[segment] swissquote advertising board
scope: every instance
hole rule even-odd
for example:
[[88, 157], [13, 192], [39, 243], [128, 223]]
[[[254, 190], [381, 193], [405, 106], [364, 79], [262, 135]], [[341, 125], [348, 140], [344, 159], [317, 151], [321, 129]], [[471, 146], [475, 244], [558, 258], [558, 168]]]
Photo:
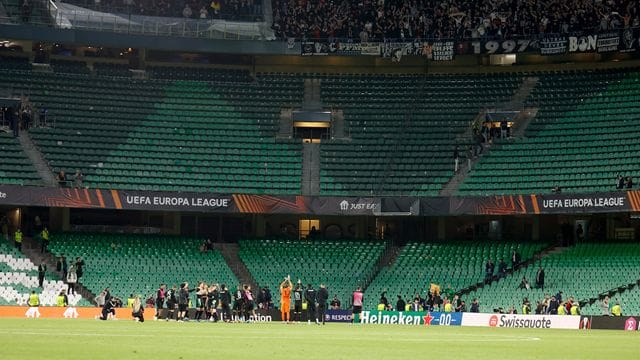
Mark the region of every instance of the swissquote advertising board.
[[522, 328], [549, 329], [578, 329], [580, 324], [581, 316], [557, 315], [529, 315], [505, 314], [464, 313], [462, 319], [462, 326], [489, 327]]

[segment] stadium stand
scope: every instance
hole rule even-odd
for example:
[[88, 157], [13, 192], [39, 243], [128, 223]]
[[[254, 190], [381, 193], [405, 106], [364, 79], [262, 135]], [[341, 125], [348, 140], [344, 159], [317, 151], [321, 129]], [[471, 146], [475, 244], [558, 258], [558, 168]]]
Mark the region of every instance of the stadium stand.
[[460, 152], [463, 157], [470, 142], [470, 136], [463, 136], [470, 128], [470, 124], [482, 108], [508, 101], [521, 82], [521, 78], [516, 74], [494, 75], [430, 75], [426, 77], [399, 75], [345, 75], [320, 77], [322, 81], [322, 100], [327, 105], [343, 109], [345, 120], [351, 139], [321, 143], [321, 193], [344, 195], [350, 194], [423, 195], [436, 195], [454, 173], [453, 152], [456, 145], [460, 145]]
[[493, 147], [489, 155], [482, 158], [472, 173], [460, 187], [459, 193], [464, 195], [549, 193], [553, 187], [559, 186], [563, 192], [610, 191], [616, 188], [615, 178], [619, 175], [630, 176], [640, 171], [640, 161], [631, 155], [636, 148], [636, 139], [639, 135], [636, 103], [640, 77], [635, 70], [610, 70], [548, 73], [539, 74], [540, 79], [529, 100], [540, 107], [537, 118], [528, 126], [525, 139], [517, 139], [511, 143]]
[[351, 304], [351, 295], [357, 286], [364, 286], [374, 273], [374, 267], [385, 249], [385, 243], [377, 241], [328, 240], [298, 241], [262, 239], [264, 240], [241, 240], [239, 255], [255, 279], [261, 287], [267, 286], [272, 290], [274, 306], [279, 306], [280, 300], [278, 286], [288, 274], [294, 283], [299, 279], [305, 287], [309, 283], [313, 284], [316, 289], [320, 283], [326, 284], [331, 298], [335, 293], [345, 308]]
[[[494, 308], [502, 307], [506, 309], [512, 306], [519, 310], [523, 300], [527, 296], [534, 310], [536, 302], [544, 299], [545, 294], [554, 295], [559, 291], [563, 291], [563, 300], [572, 297], [577, 301], [583, 301], [620, 286], [634, 283], [638, 280], [639, 268], [637, 258], [640, 253], [640, 247], [636, 244], [604, 243], [600, 244], [584, 243], [544, 257], [534, 265], [519, 270], [496, 282], [468, 294], [469, 298], [477, 297], [480, 301], [480, 310], [486, 312], [492, 312]], [[545, 270], [545, 289], [535, 288], [535, 278], [539, 265]], [[523, 277], [527, 279], [531, 285], [531, 289], [518, 289]], [[626, 310], [637, 313], [640, 308]]]
[[64, 254], [69, 260], [81, 256], [86, 263], [83, 276], [78, 281], [96, 295], [109, 286], [111, 293], [124, 299], [131, 294], [145, 296], [154, 295], [160, 283], [166, 283], [169, 287], [189, 280], [192, 289], [201, 281], [223, 284], [237, 284], [237, 279], [222, 257], [219, 251], [214, 250], [203, 253], [199, 248], [203, 243], [202, 239], [155, 235], [114, 235], [73, 233], [53, 234], [49, 250], [57, 256]]
[[[26, 304], [29, 295], [34, 289], [40, 296], [40, 301], [43, 306], [55, 306], [57, 297], [60, 290], [67, 290], [67, 285], [62, 281], [56, 279], [55, 275], [47, 271], [42, 289], [38, 287], [38, 266], [28, 259], [23, 254], [3, 240], [0, 240], [0, 305], [13, 305], [18, 304], [22, 305]], [[85, 305], [89, 304], [78, 295], [69, 295], [69, 304]]]
[[280, 38], [289, 37], [318, 39], [323, 38], [343, 38], [356, 39], [363, 42], [387, 39], [440, 38], [497, 38], [536, 34], [573, 33], [586, 30], [605, 31], [640, 24], [639, 13], [630, 2], [598, 2], [575, 0], [559, 3], [552, 0], [535, 1], [479, 1], [459, 0], [444, 2], [433, 0], [415, 2], [407, 0], [364, 1], [331, 1], [323, 2], [273, 0], [273, 29]]
[[0, 161], [0, 183], [20, 185], [42, 185], [39, 175], [33, 165], [24, 153], [18, 141], [10, 134], [0, 131], [0, 150], [2, 153], [2, 161]]
[[263, 15], [262, 10], [262, 0], [215, 0], [211, 1], [205, 0], [176, 1], [162, 0], [126, 0], [122, 1], [110, 0], [102, 0], [98, 1], [90, 0], [65, 0], [64, 2], [82, 7], [108, 12], [120, 14], [127, 14], [146, 15], [166, 17], [175, 17], [209, 19], [225, 19], [234, 20], [255, 21], [261, 19]]
[[31, 101], [47, 109], [55, 119], [55, 128], [32, 129], [31, 135], [56, 173], [62, 169], [70, 174], [79, 168], [85, 175], [85, 186], [120, 189], [262, 193], [298, 194], [300, 190], [301, 158], [299, 141], [275, 139], [281, 105], [301, 102], [302, 84], [270, 75], [251, 83], [247, 72], [232, 70], [211, 71], [210, 82], [170, 80], [164, 78], [198, 78], [203, 71], [152, 68], [151, 73], [163, 78], [148, 81], [109, 77], [103, 78], [73, 74], [34, 73], [24, 69], [21, 62], [8, 62], [14, 71], [0, 73], [0, 84], [12, 89], [14, 94], [28, 94]]
[[[393, 264], [383, 268], [367, 289], [365, 303], [365, 308], [376, 308], [382, 292], [386, 290], [386, 295], [391, 304], [395, 304], [396, 295], [400, 295], [406, 300], [411, 300], [417, 294], [425, 295], [432, 283], [440, 286], [443, 293], [450, 286], [453, 293], [483, 281], [485, 276], [484, 265], [490, 257], [496, 266], [496, 274], [499, 259], [503, 258], [510, 268], [510, 260], [513, 250], [518, 251], [524, 261], [533, 257], [536, 253], [544, 248], [545, 244], [507, 243], [494, 242], [478, 243], [461, 242], [457, 243], [427, 243], [409, 242], [402, 250]], [[472, 297], [466, 296], [468, 307]]]

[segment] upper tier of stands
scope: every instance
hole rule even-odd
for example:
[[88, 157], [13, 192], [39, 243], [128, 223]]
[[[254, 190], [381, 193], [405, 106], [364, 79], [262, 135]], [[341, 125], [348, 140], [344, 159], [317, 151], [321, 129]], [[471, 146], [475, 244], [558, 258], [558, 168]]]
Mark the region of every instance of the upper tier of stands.
[[494, 146], [488, 156], [484, 157], [460, 188], [459, 193], [467, 195], [516, 193], [524, 194], [548, 192], [557, 185], [565, 192], [610, 191], [615, 189], [617, 175], [634, 176], [640, 169], [640, 159], [632, 155], [638, 150], [637, 138], [640, 134], [640, 111], [636, 104], [640, 97], [640, 74], [633, 69], [573, 72], [563, 72], [538, 74], [539, 81], [528, 102], [540, 109], [536, 117], [527, 129], [526, 138], [507, 144]]
[[[365, 308], [376, 308], [383, 290], [387, 292], [386, 297], [394, 307], [397, 295], [401, 295], [405, 300], [413, 299], [416, 294], [424, 296], [429, 290], [431, 284], [438, 284], [443, 292], [448, 290], [449, 284], [454, 292], [483, 281], [485, 276], [484, 265], [490, 257], [495, 265], [495, 274], [498, 270], [498, 260], [503, 259], [511, 269], [511, 255], [514, 250], [519, 252], [523, 261], [532, 258], [534, 254], [543, 248], [545, 244], [507, 243], [423, 243], [411, 242], [405, 246], [394, 263], [388, 267], [384, 267], [367, 289], [365, 303]], [[469, 300], [466, 306], [470, 306]]]
[[[467, 137], [463, 136], [470, 124], [482, 108], [508, 101], [521, 82], [521, 77], [517, 74], [499, 75], [446, 75], [440, 76], [354, 75], [322, 76], [322, 98], [325, 105], [343, 109], [346, 128], [351, 140], [323, 142], [321, 146], [321, 193], [345, 195], [355, 194], [420, 195], [436, 195], [453, 174], [453, 152], [456, 144], [460, 143], [460, 155], [465, 158]], [[456, 138], [464, 138], [466, 142], [460, 142]]]
[[76, 5], [81, 7], [109, 13], [182, 18], [205, 19], [227, 19], [232, 20], [255, 21], [261, 20], [263, 16], [262, 9], [262, 0], [197, 0], [181, 1], [159, 0], [126, 0], [122, 1], [116, 0], [64, 0], [63, 2]]
[[373, 274], [374, 266], [382, 254], [385, 247], [384, 242], [335, 240], [296, 241], [282, 240], [241, 240], [239, 256], [246, 265], [260, 287], [267, 286], [272, 290], [274, 306], [280, 307], [279, 285], [289, 274], [293, 283], [300, 279], [304, 287], [311, 283], [316, 289], [322, 283], [326, 285], [331, 299], [335, 294], [346, 309], [351, 303], [351, 294], [359, 286], [363, 286]]
[[208, 70], [207, 82], [184, 81], [178, 79], [200, 77], [201, 70], [183, 70], [151, 68], [151, 73], [159, 78], [152, 80], [134, 80], [130, 78], [95, 77], [77, 74], [32, 72], [21, 67], [20, 62], [1, 64], [11, 69], [0, 74], [0, 85], [12, 89], [14, 94], [27, 94], [31, 102], [47, 108], [50, 116], [55, 118], [55, 128], [40, 128], [31, 131], [32, 137], [56, 172], [62, 170], [72, 174], [77, 168], [85, 174], [85, 186], [124, 189], [258, 193], [298, 194], [300, 190], [301, 158], [299, 141], [275, 140], [281, 106], [300, 103], [302, 95], [302, 82], [266, 77], [257, 82], [251, 80], [248, 73], [235, 70]]
[[[57, 297], [61, 290], [67, 290], [67, 285], [53, 274], [47, 270], [43, 284], [43, 288], [38, 288], [38, 266], [7, 242], [2, 238], [0, 241], [0, 305], [25, 305], [32, 290], [39, 294], [41, 305], [48, 306], [55, 306], [57, 302]], [[70, 304], [76, 305], [88, 305], [87, 301], [83, 300], [79, 294], [68, 296]]]
[[190, 282], [190, 288], [195, 288], [200, 281], [211, 283], [225, 284], [229, 286], [237, 284], [237, 279], [222, 257], [219, 251], [215, 250], [204, 253], [199, 252], [203, 239], [185, 238], [155, 235], [114, 235], [69, 233], [67, 234], [56, 234], [51, 237], [50, 251], [57, 256], [64, 254], [69, 260], [81, 256], [86, 264], [83, 275], [79, 282], [97, 295], [106, 287], [110, 288], [112, 294], [124, 299], [131, 294], [144, 296], [145, 300], [150, 295], [155, 296], [155, 291], [162, 282], [169, 287], [186, 282]]
[[[471, 298], [477, 297], [480, 301], [480, 310], [486, 312], [492, 312], [494, 308], [502, 307], [506, 309], [512, 306], [519, 310], [523, 300], [526, 296], [531, 302], [533, 310], [537, 301], [544, 299], [545, 294], [552, 296], [563, 290], [563, 300], [573, 297], [577, 301], [587, 300], [612, 289], [634, 283], [640, 278], [640, 265], [637, 260], [640, 253], [640, 247], [636, 244], [622, 244], [608, 243], [606, 244], [579, 244], [558, 253], [547, 255], [534, 265], [521, 269], [501, 280], [471, 293], [466, 297]], [[535, 279], [539, 265], [545, 270], [545, 282], [544, 289], [535, 288]], [[630, 302], [624, 305], [627, 312], [640, 313], [640, 308], [636, 302]], [[531, 284], [531, 289], [518, 289], [523, 277]]]

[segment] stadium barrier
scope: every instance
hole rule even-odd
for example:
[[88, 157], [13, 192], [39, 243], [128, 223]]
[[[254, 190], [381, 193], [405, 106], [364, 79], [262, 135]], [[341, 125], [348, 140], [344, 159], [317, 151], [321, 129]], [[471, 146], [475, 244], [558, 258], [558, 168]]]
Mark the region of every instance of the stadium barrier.
[[[75, 307], [78, 316], [65, 316], [68, 307], [37, 307], [40, 314], [40, 318], [69, 318], [67, 317], [77, 318], [92, 319], [101, 314], [101, 308], [95, 307]], [[30, 308], [26, 306], [0, 306], [0, 318], [25, 318], [27, 312]], [[281, 314], [279, 310], [275, 309], [264, 310], [258, 309], [255, 316], [252, 320], [256, 322], [277, 322], [281, 321]], [[327, 310], [325, 318], [325, 322], [351, 322], [351, 310]], [[129, 319], [132, 317], [130, 308], [116, 308], [116, 318]], [[155, 308], [145, 308], [145, 319], [151, 319], [155, 314]], [[188, 317], [193, 319], [195, 315], [195, 309], [188, 309]], [[159, 316], [164, 319], [167, 315], [167, 309], [163, 309]], [[301, 321], [307, 321], [307, 314], [305, 310], [301, 315]]]
[[527, 328], [550, 329], [579, 329], [579, 326], [581, 318], [579, 316], [561, 315], [530, 315], [508, 314], [464, 313], [462, 319], [462, 326], [487, 327]]
[[[417, 312], [380, 311], [363, 311], [360, 315], [356, 315], [356, 321], [365, 324], [381, 324], [439, 326], [503, 327], [514, 328], [560, 329], [587, 329], [640, 331], [640, 316], [624, 316], [620, 317], [604, 316], [578, 316], [498, 314], [474, 313]], [[40, 318], [70, 318], [93, 319], [101, 313], [101, 309], [96, 307], [75, 307], [76, 313], [68, 311], [68, 307], [39, 307]], [[23, 306], [0, 306], [0, 318], [26, 318], [29, 307]], [[281, 315], [278, 309], [263, 310], [259, 309], [252, 320], [256, 322], [281, 322]], [[325, 321], [346, 323], [351, 321], [351, 310], [327, 310]], [[116, 317], [120, 319], [131, 319], [131, 308], [116, 308]], [[151, 319], [155, 313], [155, 308], [146, 308], [146, 318]], [[189, 315], [192, 319], [195, 314], [195, 309], [189, 309]], [[165, 318], [168, 310], [163, 309], [160, 317]], [[307, 313], [303, 312], [301, 321], [307, 321]]]
[[614, 330], [636, 331], [640, 331], [640, 316], [623, 316], [619, 317], [607, 316], [582, 316], [579, 326], [580, 329], [591, 329]]
[[439, 325], [448, 326], [458, 326], [462, 325], [463, 313], [424, 312], [382, 311], [364, 311], [356, 316], [356, 322], [364, 324], [386, 324], [409, 325], [416, 325], [435, 326]]

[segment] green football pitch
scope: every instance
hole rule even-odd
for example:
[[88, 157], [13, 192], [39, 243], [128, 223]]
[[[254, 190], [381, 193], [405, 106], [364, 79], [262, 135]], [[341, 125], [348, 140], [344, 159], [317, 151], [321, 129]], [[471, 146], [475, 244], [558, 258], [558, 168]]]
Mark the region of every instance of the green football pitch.
[[289, 325], [278, 323], [231, 324], [156, 322], [151, 320], [142, 324], [127, 320], [112, 321], [49, 319], [0, 319], [0, 359], [184, 359], [207, 358], [242, 359], [387, 359], [492, 359], [636, 359], [640, 351], [640, 332], [607, 331], [541, 330], [492, 328], [430, 327], [418, 326], [329, 324], [321, 326], [303, 324]]

